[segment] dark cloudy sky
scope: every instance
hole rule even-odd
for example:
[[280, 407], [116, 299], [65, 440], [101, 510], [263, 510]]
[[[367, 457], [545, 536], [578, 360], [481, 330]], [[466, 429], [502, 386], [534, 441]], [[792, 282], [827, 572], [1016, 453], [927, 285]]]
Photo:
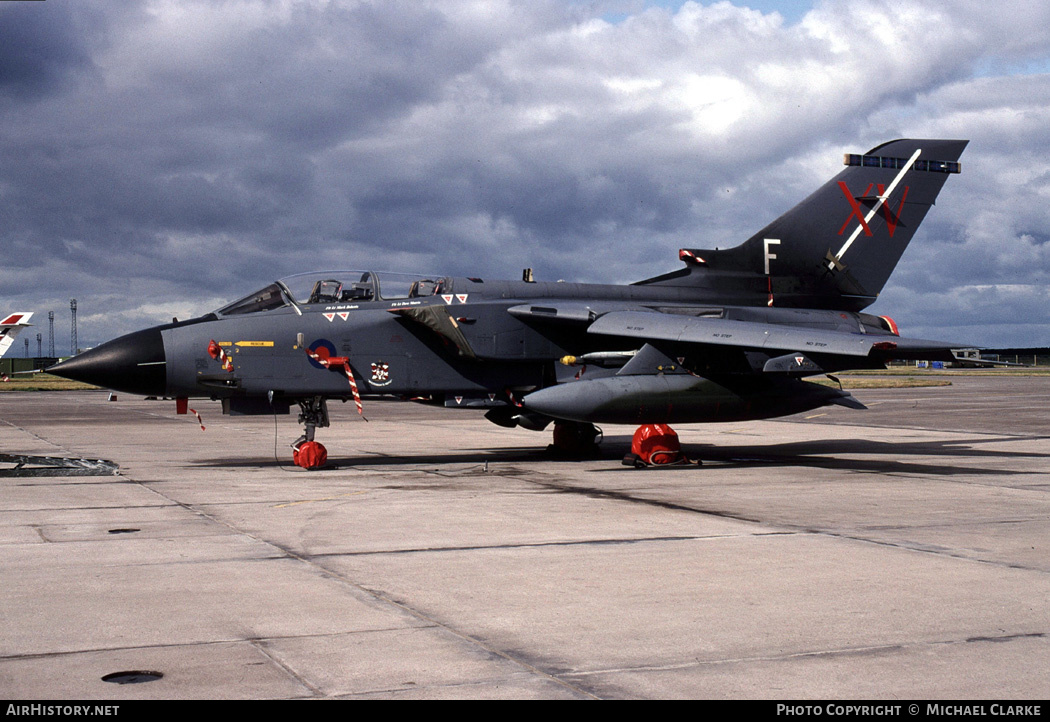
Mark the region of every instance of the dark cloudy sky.
[[539, 278], [625, 283], [677, 268], [679, 247], [725, 247], [742, 241], [840, 170], [843, 152], [860, 152], [897, 137], [970, 138], [961, 176], [953, 176], [873, 311], [894, 316], [906, 334], [986, 345], [1050, 345], [1050, 4], [1019, 0], [892, 0], [732, 3], [536, 0], [48, 0], [0, 3], [0, 229], [3, 311], [35, 311], [46, 341], [46, 311], [56, 311], [56, 350], [69, 352], [69, 298], [78, 298], [79, 341], [83, 347], [147, 325], [206, 312], [279, 276], [326, 268], [365, 268], [514, 278], [531, 265]]

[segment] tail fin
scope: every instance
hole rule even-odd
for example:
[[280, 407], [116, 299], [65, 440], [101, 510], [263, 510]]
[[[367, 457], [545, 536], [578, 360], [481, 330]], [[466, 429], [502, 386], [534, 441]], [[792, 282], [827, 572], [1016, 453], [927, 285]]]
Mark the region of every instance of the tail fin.
[[0, 358], [6, 353], [13, 343], [15, 338], [22, 330], [30, 325], [28, 322], [33, 313], [12, 313], [0, 321]]
[[682, 250], [679, 255], [691, 267], [687, 278], [677, 273], [643, 283], [669, 283], [675, 285], [700, 285], [743, 294], [750, 305], [763, 302], [776, 306], [829, 307], [860, 311], [875, 300], [950, 174], [960, 173], [959, 158], [969, 141], [904, 139], [884, 143], [862, 155], [846, 155], [846, 168], [818, 190], [738, 247], [724, 250]]

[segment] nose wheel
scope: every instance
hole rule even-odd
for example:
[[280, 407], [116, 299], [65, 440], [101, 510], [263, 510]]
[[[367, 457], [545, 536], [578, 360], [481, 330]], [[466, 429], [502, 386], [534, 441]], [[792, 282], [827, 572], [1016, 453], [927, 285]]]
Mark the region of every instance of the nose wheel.
[[327, 451], [325, 447], [314, 439], [316, 427], [322, 428], [330, 426], [326, 403], [323, 397], [318, 396], [298, 400], [300, 411], [298, 422], [304, 425], [304, 433], [291, 445], [293, 450], [293, 460], [296, 465], [308, 470], [322, 468], [327, 463]]

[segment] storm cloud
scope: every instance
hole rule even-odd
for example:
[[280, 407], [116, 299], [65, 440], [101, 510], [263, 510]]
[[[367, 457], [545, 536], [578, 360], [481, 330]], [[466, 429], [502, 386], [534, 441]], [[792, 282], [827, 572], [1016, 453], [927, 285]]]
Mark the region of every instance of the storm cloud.
[[271, 0], [105, 2], [49, 0], [45, 3], [0, 2], [0, 237], [5, 253], [0, 273], [6, 310], [54, 311], [67, 320], [68, 299], [78, 297], [80, 345], [91, 345], [146, 325], [205, 312], [279, 276], [323, 268], [366, 268], [513, 278], [532, 266], [538, 278], [624, 283], [675, 269], [678, 247], [727, 247], [747, 238], [839, 170], [843, 152], [860, 152], [896, 137], [970, 138], [961, 175], [952, 177], [873, 311], [893, 315], [908, 335], [987, 345], [1049, 345], [1050, 177], [1050, 9], [1038, 3], [920, 2], [819, 2], [795, 20], [730, 4], [594, 2]]

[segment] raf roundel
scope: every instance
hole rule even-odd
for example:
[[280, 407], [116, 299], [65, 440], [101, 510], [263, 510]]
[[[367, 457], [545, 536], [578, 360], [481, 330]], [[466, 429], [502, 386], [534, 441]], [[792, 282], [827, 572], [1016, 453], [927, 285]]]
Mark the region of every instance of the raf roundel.
[[[336, 355], [336, 349], [333, 343], [325, 339], [318, 339], [309, 346], [309, 350], [318, 356], [322, 359], [327, 359]], [[319, 369], [323, 369], [327, 368], [321, 363], [311, 358], [308, 360], [312, 366]]]

